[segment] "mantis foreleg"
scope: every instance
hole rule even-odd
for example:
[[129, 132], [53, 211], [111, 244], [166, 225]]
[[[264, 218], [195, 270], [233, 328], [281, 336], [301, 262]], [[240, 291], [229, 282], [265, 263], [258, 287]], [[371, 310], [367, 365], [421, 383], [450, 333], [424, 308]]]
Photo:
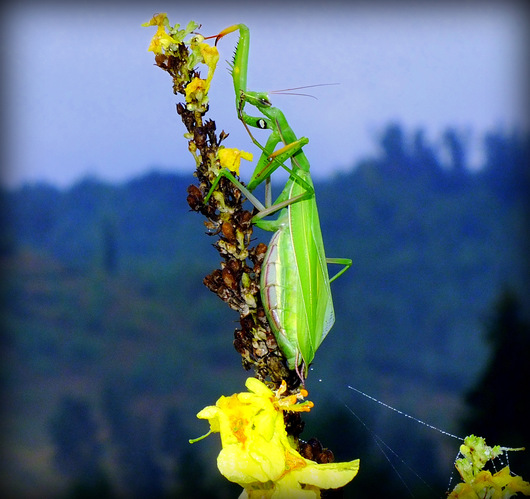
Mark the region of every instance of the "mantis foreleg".
[[[287, 167], [284, 163], [301, 149], [301, 147], [307, 143], [307, 139], [303, 138], [274, 151], [272, 148], [276, 145], [277, 141], [273, 141], [272, 147], [268, 142], [266, 147], [273, 150], [270, 152], [265, 148], [256, 168], [254, 177], [261, 182], [269, 179], [271, 174], [281, 165], [288, 171], [305, 190], [305, 192], [286, 199], [278, 199], [274, 204], [266, 203], [265, 206], [253, 195], [249, 186], [245, 187], [228, 169], [221, 170], [219, 174], [213, 182], [211, 187], [205, 199], [206, 204], [215, 190], [221, 178], [225, 177], [232, 181], [259, 211], [253, 218], [253, 222], [260, 226], [259, 220], [274, 213], [291, 204], [301, 200], [311, 198], [314, 194], [314, 190], [311, 184], [307, 183], [297, 172]], [[267, 164], [260, 168], [260, 163], [263, 163], [268, 160]], [[267, 224], [263, 224], [263, 228]]]

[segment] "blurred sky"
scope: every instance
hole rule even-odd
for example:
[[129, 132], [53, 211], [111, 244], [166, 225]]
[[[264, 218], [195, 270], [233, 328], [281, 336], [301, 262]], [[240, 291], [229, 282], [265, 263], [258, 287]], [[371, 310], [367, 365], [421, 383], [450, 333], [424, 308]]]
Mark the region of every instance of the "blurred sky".
[[[267, 91], [312, 84], [341, 83], [307, 90], [315, 98], [272, 95], [272, 103], [283, 110], [295, 132], [311, 139], [306, 149], [315, 176], [343, 170], [375, 151], [378, 135], [390, 120], [400, 121], [409, 132], [423, 126], [431, 140], [437, 139], [446, 127], [455, 126], [467, 133], [476, 161], [480, 161], [478, 145], [482, 133], [495, 128], [528, 127], [524, 90], [527, 13], [519, 2], [397, 2], [393, 3], [291, 2], [170, 1], [93, 3], [13, 2], [3, 6], [3, 66], [4, 156], [3, 183], [12, 187], [25, 182], [45, 181], [64, 187], [88, 175], [111, 181], [122, 181], [154, 167], [191, 172], [193, 166], [183, 134], [184, 128], [174, 109], [178, 98], [172, 94], [170, 76], [153, 65], [153, 54], [146, 51], [155, 29], [139, 27], [156, 12], [167, 12], [171, 23], [185, 24], [192, 19], [202, 24], [201, 34], [211, 35], [232, 24], [246, 22], [252, 33], [248, 89]], [[220, 42], [221, 60], [212, 85], [210, 118], [231, 135], [225, 145], [254, 150], [236, 117], [233, 90], [225, 61], [230, 59], [238, 37], [235, 33]]]

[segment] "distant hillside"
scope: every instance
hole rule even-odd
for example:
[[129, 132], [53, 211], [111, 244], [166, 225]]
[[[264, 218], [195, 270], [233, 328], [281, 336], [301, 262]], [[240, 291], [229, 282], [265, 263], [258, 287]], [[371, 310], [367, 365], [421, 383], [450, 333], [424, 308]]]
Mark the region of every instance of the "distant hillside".
[[[10, 403], [4, 419], [14, 457], [9, 462], [11, 476], [25, 481], [28, 488], [46, 483], [53, 489], [68, 472], [51, 469], [54, 439], [49, 420], [64, 417], [77, 406], [86, 418], [91, 410], [106, 436], [101, 445], [119, 461], [124, 444], [145, 423], [153, 434], [134, 444], [147, 453], [129, 466], [138, 481], [159, 479], [168, 470], [158, 463], [145, 477], [145, 459], [154, 459], [151, 438], [159, 441], [164, 419], [177, 411], [182, 429], [172, 457], [176, 458], [189, 451], [186, 439], [206, 431], [194, 414], [221, 394], [239, 390], [245, 375], [231, 343], [236, 316], [202, 285], [202, 277], [219, 264], [200, 216], [188, 210], [185, 191], [194, 178], [154, 172], [117, 186], [86, 179], [66, 191], [40, 184], [3, 193], [1, 253], [5, 282], [2, 288], [5, 332], [2, 340], [9, 360], [4, 377]], [[349, 383], [451, 431], [457, 431], [464, 392], [472, 387], [489, 359], [482, 332], [495, 300], [509, 287], [528, 305], [529, 249], [526, 230], [529, 177], [527, 168], [528, 142], [515, 134], [491, 133], [486, 138], [485, 163], [477, 173], [468, 170], [463, 139], [451, 129], [443, 137], [446, 148], [443, 156], [418, 132], [409, 138], [398, 125], [390, 125], [381, 136], [379, 156], [359, 163], [352, 171], [315, 183], [327, 256], [353, 258], [353, 267], [332, 285], [337, 321], [315, 358], [315, 371], [308, 380], [310, 392], [323, 402], [338, 391], [342, 399]], [[110, 483], [127, 483], [128, 478], [106, 460]], [[374, 424], [383, 435], [393, 430], [384, 417]], [[122, 436], [113, 421], [114, 410], [120, 412], [125, 432]], [[310, 421], [308, 426], [322, 428], [324, 421]], [[66, 396], [81, 398], [81, 405], [66, 400]], [[335, 399], [326, 406], [338, 414]], [[439, 457], [432, 456], [434, 470], [440, 466]], [[37, 449], [42, 458], [27, 459]], [[266, 243], [270, 234], [259, 235]]]

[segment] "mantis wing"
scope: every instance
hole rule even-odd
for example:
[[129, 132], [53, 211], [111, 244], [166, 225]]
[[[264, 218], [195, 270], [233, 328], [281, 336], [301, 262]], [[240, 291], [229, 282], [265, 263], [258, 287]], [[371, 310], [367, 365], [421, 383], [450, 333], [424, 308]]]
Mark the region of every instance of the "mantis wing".
[[[298, 347], [307, 368], [315, 356], [316, 351], [334, 324], [335, 318], [325, 253], [315, 197], [292, 204], [288, 209], [290, 224], [292, 245], [298, 271], [299, 286], [298, 307], [299, 318], [296, 331]], [[303, 188], [297, 182], [293, 182], [291, 196], [293, 197], [303, 192]], [[305, 181], [311, 183], [310, 175], [306, 175]]]
[[[311, 197], [291, 204], [282, 211], [278, 219], [270, 224], [269, 230], [277, 230], [270, 242], [263, 266], [261, 283], [262, 297], [268, 318], [279, 345], [286, 356], [291, 369], [295, 369], [303, 361], [306, 370], [314, 358], [316, 351], [331, 328], [335, 320], [326, 261], [315, 199]], [[293, 180], [285, 194], [291, 198], [304, 192], [305, 187]], [[311, 182], [307, 175], [305, 180]]]

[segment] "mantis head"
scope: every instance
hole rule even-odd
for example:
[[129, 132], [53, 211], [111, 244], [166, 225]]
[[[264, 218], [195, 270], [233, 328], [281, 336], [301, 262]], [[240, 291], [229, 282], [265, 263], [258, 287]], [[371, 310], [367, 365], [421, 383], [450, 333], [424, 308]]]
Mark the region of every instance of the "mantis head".
[[263, 92], [259, 92], [244, 90], [240, 90], [240, 100], [255, 106], [259, 109], [271, 107], [272, 105], [270, 101], [267, 93]]

